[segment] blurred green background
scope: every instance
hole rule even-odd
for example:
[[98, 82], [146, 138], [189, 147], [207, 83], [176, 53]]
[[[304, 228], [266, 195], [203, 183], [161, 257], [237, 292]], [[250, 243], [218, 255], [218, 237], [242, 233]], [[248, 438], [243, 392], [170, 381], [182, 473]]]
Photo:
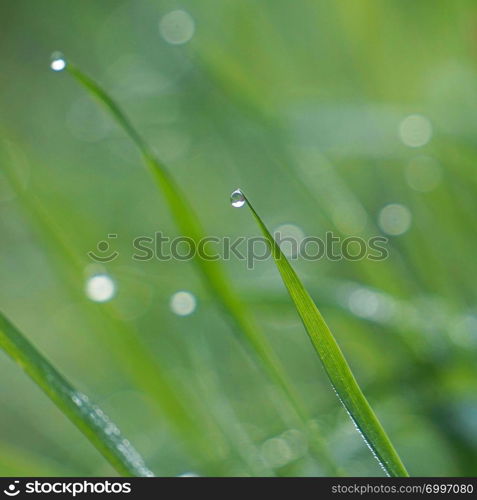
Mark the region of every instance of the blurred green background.
[[[97, 1], [21, 0], [0, 2], [0, 273], [0, 308], [72, 382], [110, 415], [158, 475], [322, 475], [328, 472], [293, 419], [283, 397], [253, 363], [202, 286], [193, 264], [184, 262], [133, 262], [131, 239], [161, 231], [171, 237], [179, 235], [168, 210], [129, 139], [69, 75], [50, 71], [49, 55], [57, 49], [98, 80], [115, 97], [168, 166], [211, 236], [258, 235], [249, 211], [230, 208], [229, 193], [242, 186], [271, 230], [283, 225], [296, 234], [322, 236], [328, 231], [343, 235], [389, 236], [387, 261], [327, 261], [294, 263], [336, 336], [357, 377], [411, 475], [475, 475], [477, 471], [477, 324], [476, 305], [477, 117], [477, 5], [471, 0], [384, 0], [380, 1], [284, 0]], [[383, 474], [333, 393], [271, 260], [247, 270], [244, 261], [224, 262], [229, 279], [277, 351], [337, 464], [350, 476]], [[2, 353], [0, 357], [0, 475], [109, 475], [115, 472], [31, 381]], [[139, 344], [167, 376], [169, 386], [188, 410], [195, 427], [184, 430], [157, 402], [157, 394], [165, 395], [164, 382], [143, 364]], [[120, 257], [103, 266], [94, 265], [86, 253], [113, 232], [119, 238], [109, 241]], [[115, 289], [110, 301], [96, 302], [86, 288], [97, 273], [108, 276]], [[180, 290], [195, 298], [186, 316], [171, 298]], [[205, 444], [198, 454], [188, 445], [197, 437]]]

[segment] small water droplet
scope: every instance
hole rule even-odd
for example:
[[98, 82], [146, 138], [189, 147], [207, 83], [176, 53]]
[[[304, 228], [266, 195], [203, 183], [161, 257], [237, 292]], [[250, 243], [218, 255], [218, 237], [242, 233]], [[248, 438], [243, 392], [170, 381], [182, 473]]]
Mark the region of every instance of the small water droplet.
[[272, 468], [278, 468], [282, 467], [292, 460], [293, 458], [291, 450], [287, 442], [282, 437], [275, 437], [270, 439], [269, 439], [262, 444], [260, 453], [263, 460]]
[[171, 308], [174, 313], [180, 316], [187, 316], [193, 313], [196, 308], [196, 300], [195, 296], [191, 293], [186, 291], [179, 291], [172, 296], [170, 303]]
[[398, 236], [403, 234], [409, 230], [412, 222], [412, 215], [410, 210], [404, 205], [396, 203], [391, 203], [382, 208], [378, 216], [378, 224], [382, 231], [391, 236]]
[[83, 405], [88, 404], [89, 404], [89, 401], [87, 396], [82, 393], [78, 392], [74, 392], [70, 395], [74, 403], [79, 407], [83, 407]]
[[245, 197], [240, 189], [236, 189], [236, 190], [232, 192], [230, 198], [232, 206], [236, 208], [240, 208], [244, 206], [246, 201]]
[[159, 29], [162, 36], [165, 40], [167, 42], [174, 45], [181, 45], [190, 41], [194, 34], [195, 30], [195, 23], [190, 14], [182, 10], [175, 10], [163, 16], [159, 24]]
[[116, 287], [115, 283], [109, 275], [105, 274], [96, 274], [88, 279], [86, 285], [86, 294], [88, 298], [95, 302], [106, 302], [112, 299], [116, 292]]
[[427, 117], [419, 114], [414, 114], [406, 117], [399, 125], [399, 134], [402, 141], [408, 147], [416, 148], [424, 146], [431, 140], [433, 132], [431, 123]]
[[50, 67], [53, 71], [58, 72], [62, 71], [66, 68], [67, 62], [66, 64], [66, 60], [61, 52], [54, 52], [51, 56], [51, 60]]

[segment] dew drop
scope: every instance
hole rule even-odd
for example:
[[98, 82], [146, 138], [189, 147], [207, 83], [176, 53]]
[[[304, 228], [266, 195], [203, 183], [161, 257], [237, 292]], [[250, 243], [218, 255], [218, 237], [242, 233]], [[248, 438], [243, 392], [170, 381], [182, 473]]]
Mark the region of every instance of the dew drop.
[[231, 203], [232, 206], [236, 208], [240, 208], [244, 206], [246, 201], [245, 197], [240, 189], [236, 189], [236, 190], [232, 192], [230, 197]]
[[195, 311], [196, 307], [196, 300], [195, 296], [191, 293], [186, 291], [179, 291], [174, 294], [171, 299], [170, 304], [171, 310], [176, 314], [180, 316], [187, 316], [191, 314]]
[[51, 60], [50, 67], [53, 71], [58, 72], [62, 71], [66, 68], [67, 62], [66, 64], [66, 60], [61, 52], [54, 52], [51, 56]]
[[416, 148], [424, 146], [431, 140], [433, 132], [431, 123], [427, 117], [418, 114], [414, 114], [406, 117], [399, 125], [399, 134], [402, 141], [408, 147]]
[[166, 42], [175, 45], [181, 45], [190, 41], [194, 34], [195, 30], [195, 23], [190, 14], [182, 10], [176, 10], [171, 12], [170, 12], [162, 17], [159, 24], [159, 29], [160, 33]]
[[115, 283], [109, 275], [105, 274], [98, 274], [91, 277], [87, 280], [85, 292], [89, 299], [95, 302], [106, 302], [112, 299], [116, 292], [116, 287]]
[[275, 437], [270, 439], [269, 439], [262, 444], [260, 453], [263, 460], [272, 468], [278, 468], [282, 467], [292, 460], [293, 458], [292, 452], [286, 440], [281, 437]]
[[71, 398], [74, 403], [79, 407], [83, 407], [84, 404], [89, 404], [89, 401], [87, 396], [79, 392], [75, 392], [71, 394]]
[[380, 212], [378, 218], [378, 224], [384, 233], [393, 236], [397, 236], [405, 233], [410, 228], [412, 220], [412, 215], [409, 209], [403, 205], [395, 203], [392, 203], [385, 206]]

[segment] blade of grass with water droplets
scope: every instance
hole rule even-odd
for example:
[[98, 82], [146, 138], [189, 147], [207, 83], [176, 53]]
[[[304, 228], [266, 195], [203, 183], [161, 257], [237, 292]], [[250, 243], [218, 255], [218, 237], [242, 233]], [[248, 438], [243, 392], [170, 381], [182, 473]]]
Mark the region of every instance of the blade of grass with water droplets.
[[91, 403], [85, 395], [77, 391], [2, 313], [0, 313], [0, 346], [14, 361], [18, 363], [33, 380], [57, 406], [90, 441], [114, 468], [123, 476], [138, 476], [145, 477], [153, 475], [144, 463], [143, 459], [127, 440], [123, 437], [115, 424], [96, 406]]
[[150, 396], [154, 406], [160, 414], [166, 415], [171, 429], [180, 437], [196, 460], [207, 458], [208, 463], [218, 459], [210, 457], [212, 448], [200, 424], [200, 420], [194, 416], [202, 411], [191, 400], [185, 396], [183, 391], [141, 341], [141, 336], [133, 324], [122, 321], [115, 316], [113, 307], [109, 302], [97, 307], [91, 301], [84, 301], [83, 287], [79, 286], [78, 277], [82, 277], [85, 266], [84, 258], [69, 241], [39, 199], [31, 192], [26, 193], [20, 188], [18, 180], [14, 172], [5, 168], [4, 172], [15, 190], [23, 208], [41, 237], [42, 241], [46, 246], [48, 256], [59, 273], [63, 283], [75, 300], [82, 303], [84, 317], [98, 333], [98, 338], [109, 352], [112, 361], [143, 391]]
[[243, 201], [247, 204], [266, 239], [279, 272], [313, 345], [338, 396], [354, 422], [365, 441], [371, 449], [385, 471], [392, 476], [408, 476], [407, 472], [384, 429], [368, 402], [357, 382], [338, 344], [314, 302], [304, 287], [301, 281], [256, 211], [243, 193]]
[[[207, 260], [197, 257], [195, 261], [205, 284], [225, 313], [239, 339], [245, 342], [252, 353], [257, 356], [265, 370], [276, 384], [280, 387], [288, 399], [295, 412], [304, 424], [310, 418], [283, 369], [279, 360], [265, 338], [256, 327], [245, 308], [230, 285], [219, 262]], [[65, 70], [70, 74], [109, 111], [133, 141], [141, 153], [144, 161], [163, 194], [177, 225], [183, 234], [192, 239], [196, 244], [203, 239], [205, 234], [197, 217], [184, 194], [169, 173], [137, 131], [123, 112], [110, 96], [91, 78], [74, 65], [62, 58], [64, 64], [59, 71]], [[341, 473], [340, 469], [335, 465], [320, 436], [314, 435], [315, 449], [330, 473], [335, 474]]]

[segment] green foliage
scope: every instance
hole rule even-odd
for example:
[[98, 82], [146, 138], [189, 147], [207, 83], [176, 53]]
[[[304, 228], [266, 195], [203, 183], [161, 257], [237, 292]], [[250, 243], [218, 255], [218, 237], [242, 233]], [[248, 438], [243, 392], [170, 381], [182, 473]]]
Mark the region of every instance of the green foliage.
[[142, 458], [127, 440], [121, 434], [118, 428], [104, 413], [101, 409], [91, 403], [86, 395], [76, 390], [25, 337], [4, 315], [0, 313], [0, 347], [19, 365], [58, 407], [83, 433], [99, 451], [121, 475], [146, 477], [154, 475], [146, 466]]
[[245, 197], [247, 204], [267, 241], [279, 272], [316, 351], [322, 362], [333, 388], [366, 442], [374, 453], [385, 471], [391, 476], [409, 476], [385, 431], [365, 397], [354, 376], [339, 346], [317, 307], [292, 267], [249, 200]]
[[[416, 476], [475, 475], [477, 464], [475, 381], [477, 377], [475, 227], [477, 204], [475, 118], [477, 75], [473, 21], [477, 14], [476, 2], [382, 0], [357, 2], [272, 0], [229, 2], [93, 2], [50, 1], [46, 16], [44, 3], [25, 0], [0, 6], [2, 77], [0, 84], [0, 309], [76, 388], [87, 394], [124, 432], [153, 471], [170, 477], [190, 472], [202, 475], [375, 475], [383, 473], [334, 396], [271, 258], [249, 271], [234, 257], [219, 264], [132, 260], [134, 238], [160, 232], [170, 237], [192, 233], [234, 238], [253, 234], [248, 213], [231, 208], [227, 196], [238, 185], [245, 189], [272, 233], [284, 225], [306, 236], [323, 237], [328, 230], [342, 238], [386, 236], [389, 256], [385, 261], [321, 259], [312, 263], [300, 257], [290, 262], [338, 341], [362, 390], [383, 423], [409, 473]], [[0, 455], [0, 475], [111, 475], [115, 471], [49, 400], [0, 351], [1, 408]], [[111, 117], [71, 82], [67, 70], [56, 74], [48, 68], [47, 56], [60, 47], [117, 102], [141, 137], [129, 129], [142, 154]], [[188, 11], [190, 40], [172, 44], [164, 35], [164, 17], [173, 10]], [[115, 284], [115, 295], [109, 302], [94, 302], [85, 294], [85, 286], [96, 273], [107, 274]], [[176, 314], [169, 302], [179, 290], [194, 295], [197, 307], [188, 317]], [[95, 265], [88, 256], [104, 239], [119, 256], [113, 261]], [[387, 205], [399, 205], [409, 222], [394, 232], [391, 226], [403, 223], [399, 214], [383, 219]], [[405, 120], [419, 114], [430, 131], [417, 124]], [[332, 458], [328, 462], [319, 441], [323, 438]]]
[[[230, 285], [230, 280], [224, 275], [220, 263], [216, 260], [205, 259], [197, 255], [195, 261], [206, 285], [218, 306], [222, 309], [226, 317], [231, 323], [240, 340], [244, 341], [263, 368], [281, 388], [305, 426], [309, 418], [304, 406], [296, 394], [294, 389], [273, 350], [264, 337], [258, 330], [251, 317]], [[75, 66], [68, 62], [66, 68], [80, 83], [110, 111], [118, 123], [125, 131], [138, 148], [145, 163], [149, 168], [161, 192], [165, 197], [171, 213], [182, 233], [193, 241], [197, 247], [200, 241], [205, 239], [206, 235], [201, 226], [199, 221], [187, 200], [165, 167], [156, 157], [150, 148], [133, 126], [114, 100], [92, 79]], [[320, 436], [315, 431], [314, 442], [314, 448], [331, 474], [339, 471]]]

